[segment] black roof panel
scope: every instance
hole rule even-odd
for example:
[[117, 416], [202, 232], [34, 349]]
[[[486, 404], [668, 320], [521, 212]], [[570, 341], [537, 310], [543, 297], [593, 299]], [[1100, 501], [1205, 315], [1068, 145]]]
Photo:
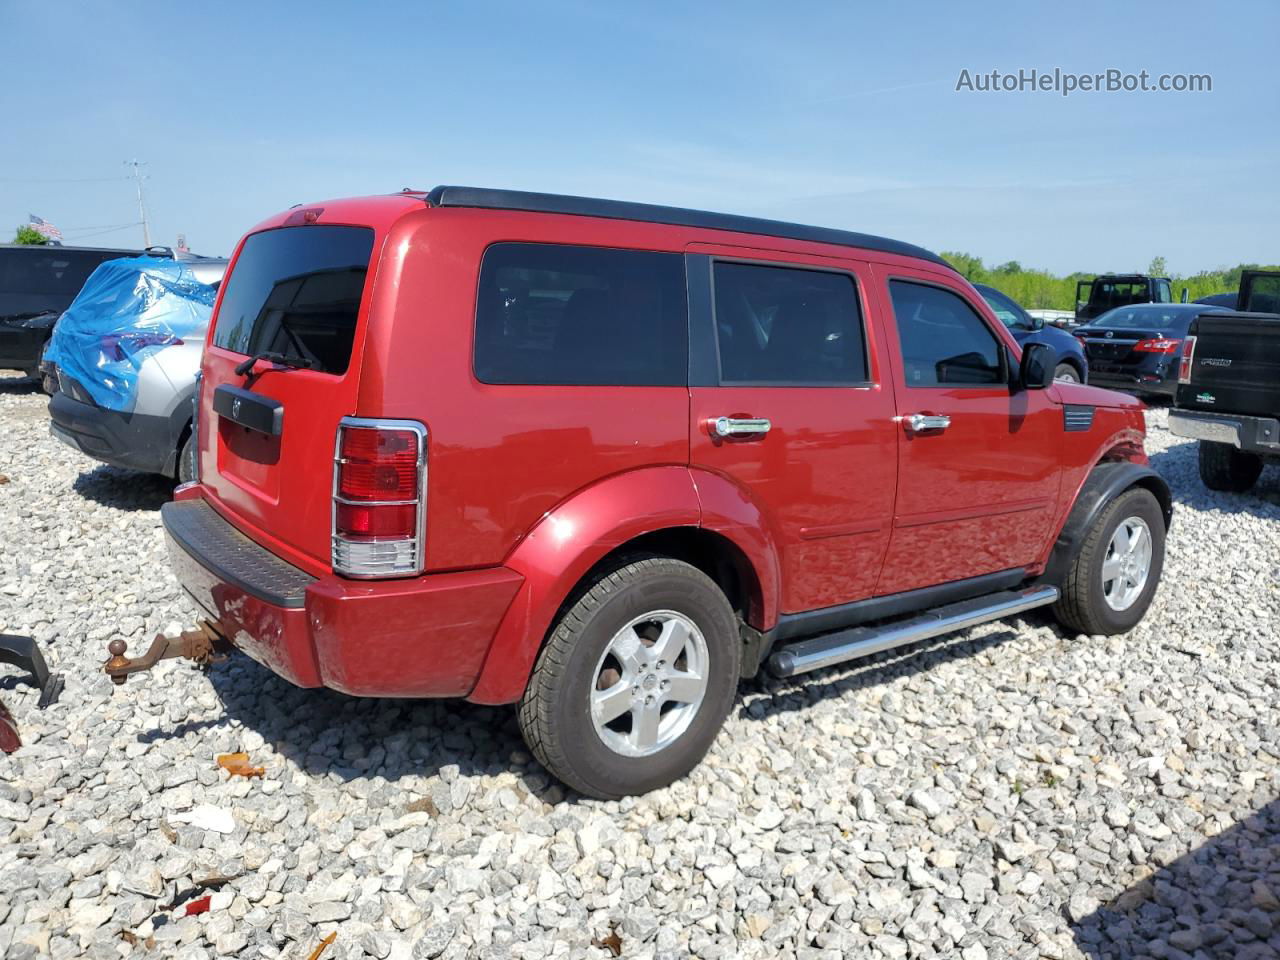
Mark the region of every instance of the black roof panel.
[[950, 268], [949, 264], [936, 254], [915, 245], [877, 236], [830, 228], [659, 205], [541, 193], [460, 186], [438, 186], [427, 195], [428, 202], [434, 207], [468, 207], [576, 215], [722, 230], [861, 248], [923, 259]]

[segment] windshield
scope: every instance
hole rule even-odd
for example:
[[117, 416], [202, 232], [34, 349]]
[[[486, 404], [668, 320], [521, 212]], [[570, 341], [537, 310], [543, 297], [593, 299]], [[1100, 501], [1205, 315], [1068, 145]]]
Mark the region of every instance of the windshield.
[[1127, 307], [1116, 308], [1104, 314], [1088, 325], [1092, 327], [1115, 329], [1167, 330], [1174, 329], [1185, 331], [1192, 318], [1205, 311], [1201, 308], [1189, 309], [1170, 306], [1166, 308], [1154, 307], [1145, 307], [1141, 308]]
[[281, 228], [250, 235], [226, 283], [212, 342], [219, 347], [247, 355], [271, 351], [328, 374], [343, 374], [349, 365], [358, 311], [372, 252], [374, 233], [370, 228], [326, 225]]
[[999, 320], [1009, 329], [1033, 330], [1034, 326], [1029, 316], [1011, 299], [994, 288], [984, 287], [977, 288]]

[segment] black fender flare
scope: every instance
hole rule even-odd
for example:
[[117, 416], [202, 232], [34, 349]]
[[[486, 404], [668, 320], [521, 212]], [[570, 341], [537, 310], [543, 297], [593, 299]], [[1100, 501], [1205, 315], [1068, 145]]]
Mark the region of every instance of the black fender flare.
[[1107, 504], [1133, 487], [1142, 487], [1151, 491], [1160, 504], [1167, 531], [1171, 526], [1173, 514], [1173, 497], [1167, 481], [1148, 466], [1128, 461], [1098, 463], [1092, 470], [1081, 487], [1066, 521], [1053, 547], [1044, 573], [1037, 579], [1037, 583], [1061, 586], [1083, 540]]

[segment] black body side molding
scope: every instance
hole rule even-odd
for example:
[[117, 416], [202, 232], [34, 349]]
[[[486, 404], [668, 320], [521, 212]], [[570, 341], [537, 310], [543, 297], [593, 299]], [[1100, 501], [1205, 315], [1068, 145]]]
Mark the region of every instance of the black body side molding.
[[1110, 501], [1132, 487], [1141, 486], [1151, 491], [1159, 502], [1168, 529], [1172, 522], [1173, 510], [1172, 494], [1166, 481], [1150, 467], [1127, 461], [1099, 463], [1085, 480], [1052, 551], [1044, 573], [1036, 580], [1037, 584], [1061, 586], [1082, 540], [1101, 512]]

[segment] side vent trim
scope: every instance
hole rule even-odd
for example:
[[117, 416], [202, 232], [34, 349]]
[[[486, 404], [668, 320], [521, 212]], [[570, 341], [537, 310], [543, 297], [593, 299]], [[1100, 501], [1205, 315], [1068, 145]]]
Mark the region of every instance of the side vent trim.
[[1065, 432], [1085, 432], [1091, 429], [1096, 408], [1091, 405], [1067, 404], [1063, 406], [1064, 428]]

